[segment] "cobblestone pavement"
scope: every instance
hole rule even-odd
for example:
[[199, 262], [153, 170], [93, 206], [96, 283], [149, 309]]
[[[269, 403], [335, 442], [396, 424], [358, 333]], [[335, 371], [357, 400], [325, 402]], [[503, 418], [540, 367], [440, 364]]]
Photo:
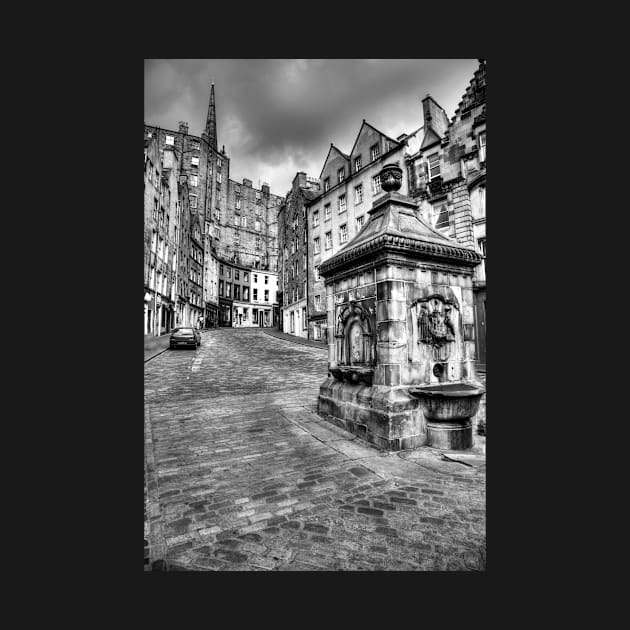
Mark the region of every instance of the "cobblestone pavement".
[[[298, 570], [485, 570], [485, 459], [478, 447], [469, 455], [451, 453], [446, 461], [439, 452], [427, 448], [393, 454], [382, 453], [314, 414], [319, 385], [327, 373], [327, 350], [289, 343], [256, 329], [220, 329], [204, 332], [199, 350], [170, 350], [145, 363], [145, 423], [146, 507], [145, 543], [150, 557], [144, 568], [175, 570]], [[486, 440], [475, 435], [476, 444]]]

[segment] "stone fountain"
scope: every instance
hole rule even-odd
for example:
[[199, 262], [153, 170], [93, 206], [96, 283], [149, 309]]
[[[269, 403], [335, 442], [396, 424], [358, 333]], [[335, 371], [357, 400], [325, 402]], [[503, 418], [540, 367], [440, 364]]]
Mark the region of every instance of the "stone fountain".
[[402, 180], [402, 170], [395, 164], [388, 164], [380, 172], [383, 193], [374, 203], [365, 226], [346, 246], [320, 266], [320, 274], [325, 278], [328, 327], [329, 375], [319, 388], [318, 413], [328, 420], [385, 450], [401, 450], [426, 445], [442, 449], [467, 450], [473, 446], [472, 420], [485, 389], [475, 378], [475, 357], [472, 274], [481, 257], [475, 250], [445, 236], [423, 221], [413, 200], [398, 193]]

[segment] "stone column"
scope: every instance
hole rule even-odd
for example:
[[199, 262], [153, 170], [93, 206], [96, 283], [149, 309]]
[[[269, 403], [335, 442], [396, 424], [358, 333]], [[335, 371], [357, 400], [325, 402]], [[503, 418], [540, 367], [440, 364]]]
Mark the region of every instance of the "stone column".
[[401, 385], [401, 370], [407, 359], [407, 337], [405, 287], [402, 280], [394, 279], [396, 269], [388, 266], [377, 270], [377, 299], [376, 306], [377, 350], [378, 364], [375, 371], [373, 384], [394, 387]]
[[327, 315], [327, 322], [328, 332], [327, 336], [329, 369], [335, 368], [337, 367], [336, 354], [336, 345], [337, 341], [335, 336], [336, 330], [335, 313], [333, 293], [334, 288], [332, 283], [326, 283], [325, 288], [325, 295]]

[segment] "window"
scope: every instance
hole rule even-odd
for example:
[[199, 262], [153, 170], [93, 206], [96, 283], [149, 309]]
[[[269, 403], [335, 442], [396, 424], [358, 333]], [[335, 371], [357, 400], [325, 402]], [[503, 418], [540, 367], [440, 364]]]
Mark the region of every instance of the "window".
[[222, 264], [219, 267], [219, 271], [220, 275], [223, 275], [224, 273], [224, 268]]
[[197, 141], [192, 141], [191, 144], [191, 149], [194, 150], [200, 150], [200, 143]]
[[231, 268], [228, 267], [226, 272], [226, 276], [229, 278], [231, 278]]
[[218, 172], [220, 173], [217, 173], [217, 183], [220, 184], [222, 183], [222, 173]]
[[362, 167], [362, 160], [361, 156], [359, 156], [355, 158], [354, 162], [354, 166], [355, 172], [358, 172]]
[[342, 213], [346, 211], [346, 196], [345, 194], [338, 197], [338, 213]]
[[152, 235], [151, 251], [155, 253], [156, 252], [157, 244], [157, 234], [155, 230], [153, 230]]
[[189, 175], [189, 185], [195, 187], [199, 186], [198, 185], [198, 176], [196, 175]]
[[197, 208], [198, 199], [197, 195], [190, 195], [190, 207], [193, 208]]
[[243, 299], [244, 301], [248, 301], [249, 299], [249, 287], [244, 286], [243, 289]]
[[362, 183], [354, 188], [355, 198], [355, 205], [362, 203], [363, 199], [363, 192]]
[[249, 274], [248, 272], [244, 272], [243, 277], [243, 279], [245, 282], [249, 281]]
[[486, 256], [486, 239], [485, 237], [477, 240], [478, 246], [480, 253], [484, 256]]
[[260, 236], [258, 235], [256, 235], [255, 240], [255, 248], [258, 249], [256, 250], [261, 249], [261, 243]]
[[319, 254], [320, 252], [320, 238], [318, 237], [317, 236], [314, 240], [314, 252], [315, 254]]
[[436, 217], [435, 228], [440, 229], [448, 228], [449, 226], [448, 210], [446, 205], [442, 205], [438, 208], [434, 208], [434, 217]]
[[378, 194], [381, 192], [381, 188], [380, 175], [377, 175], [372, 178], [372, 184], [373, 194]]
[[332, 246], [332, 232], [330, 231], [325, 234], [325, 248], [329, 250]]
[[327, 221], [330, 220], [331, 216], [331, 204], [329, 203], [324, 206], [325, 219], [323, 220]]
[[264, 293], [264, 301], [267, 302], [269, 301], [269, 290], [265, 290]]
[[247, 226], [247, 218], [246, 216], [242, 216], [241, 219], [241, 226], [246, 228]]
[[198, 167], [199, 165], [199, 157], [197, 157], [193, 156], [191, 159], [191, 165], [195, 167]]
[[158, 209], [159, 205], [158, 200], [157, 198], [154, 198], [154, 201], [153, 218], [156, 222], [158, 218]]
[[303, 270], [306, 270], [307, 268], [307, 258], [305, 254], [303, 257]]
[[295, 239], [292, 239], [291, 244], [291, 254], [294, 254], [295, 252]]
[[255, 229], [258, 231], [260, 231], [261, 227], [261, 223], [260, 220], [255, 220]]
[[255, 195], [256, 203], [259, 204], [261, 203], [261, 193], [258, 191], [256, 191]]
[[235, 283], [234, 288], [234, 299], [236, 300], [240, 300], [240, 285], [236, 285]]
[[234, 225], [238, 227], [239, 225], [240, 227], [240, 217], [239, 215], [235, 215], [234, 218]]
[[435, 153], [428, 157], [429, 179], [430, 181], [435, 178], [440, 176], [439, 154]]
[[235, 203], [236, 209], [241, 209], [241, 198], [239, 197], [237, 197]]
[[174, 136], [166, 135], [165, 140], [165, 144], [170, 146], [174, 146]]
[[327, 192], [330, 188], [330, 178], [325, 178], [324, 183], [324, 192]]
[[371, 160], [374, 161], [378, 159], [380, 155], [380, 150], [378, 144], [371, 146], [370, 152], [371, 156]]
[[258, 300], [258, 290], [257, 288], [253, 288], [253, 300], [256, 301]]
[[316, 311], [321, 311], [321, 295], [315, 295], [314, 302]]
[[290, 316], [290, 331], [293, 332], [294, 332], [295, 328], [295, 311], [291, 311]]
[[479, 134], [479, 162], [486, 162], [486, 132], [484, 131]]
[[316, 266], [315, 269], [315, 276], [317, 281], [320, 281], [321, 279], [321, 277], [319, 271], [319, 266]]
[[319, 226], [319, 211], [317, 210], [313, 212], [313, 227], [315, 227]]
[[217, 157], [217, 167], [220, 168], [222, 167], [222, 159], [219, 157]]
[[321, 326], [318, 324], [316, 324], [313, 329], [314, 337], [315, 340], [321, 340]]
[[266, 274], [264, 277], [264, 284], [269, 284], [268, 280], [269, 278]]
[[215, 238], [219, 239], [219, 241], [221, 237], [221, 233], [219, 228], [215, 228], [214, 230]]
[[302, 309], [302, 329], [305, 330], [307, 329], [307, 324], [306, 309], [304, 306]]
[[338, 171], [338, 183], [344, 182], [343, 181], [345, 177], [345, 168], [340, 168]]
[[253, 280], [256, 284], [258, 281], [258, 274], [253, 274]]
[[362, 215], [356, 218], [356, 228], [357, 232], [361, 230], [364, 224], [364, 215]]
[[347, 226], [348, 225], [344, 224], [340, 226], [340, 243], [344, 243], [347, 242], [348, 237]]
[[240, 274], [239, 270], [235, 270], [234, 277], [235, 280], [239, 280], [240, 276]]
[[231, 288], [232, 286], [230, 282], [226, 283], [226, 295], [228, 298], [231, 297]]

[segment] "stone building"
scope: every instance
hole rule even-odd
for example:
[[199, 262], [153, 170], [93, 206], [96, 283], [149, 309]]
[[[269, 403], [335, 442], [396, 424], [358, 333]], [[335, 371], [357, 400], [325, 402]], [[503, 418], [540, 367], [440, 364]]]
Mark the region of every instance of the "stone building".
[[281, 197], [271, 193], [268, 184], [263, 183], [260, 189], [254, 188], [251, 180], [244, 178], [242, 183], [229, 179], [227, 181], [227, 203], [225, 213], [217, 217], [217, 224], [220, 231], [219, 256], [246, 267], [276, 271], [278, 255], [277, 244], [277, 209], [282, 201]]
[[[159, 155], [169, 148], [178, 157], [180, 173], [186, 177], [191, 212], [197, 215], [203, 236], [201, 240], [206, 264], [203, 274], [204, 291], [201, 300], [206, 326], [212, 326], [219, 321], [219, 306], [217, 266], [216, 258], [220, 257], [233, 263], [256, 268], [273, 270], [277, 269], [277, 208], [282, 198], [271, 193], [268, 185], [264, 184], [260, 189], [253, 188], [251, 180], [243, 180], [243, 185], [230, 180], [230, 159], [224, 148], [218, 149], [215, 92], [212, 84], [205, 128], [199, 137], [189, 133], [188, 122], [180, 122], [177, 131], [144, 124], [144, 140], [155, 140]], [[209, 292], [208, 287], [217, 287], [216, 293]]]
[[218, 292], [220, 308], [220, 314], [219, 325], [231, 327], [253, 327], [260, 326], [269, 327], [274, 325], [273, 311], [277, 303], [277, 273], [269, 271], [249, 268], [235, 264], [230, 261], [218, 258]]
[[191, 220], [190, 199], [187, 181], [186, 177], [180, 177], [178, 189], [177, 227], [177, 234], [176, 239], [177, 243], [176, 288], [177, 301], [176, 308], [176, 325], [188, 326], [194, 323], [190, 302], [190, 283], [189, 279], [190, 271], [190, 236]]
[[[372, 203], [382, 192], [378, 173], [386, 163], [398, 163], [403, 167], [406, 136], [396, 140], [391, 138], [363, 120], [362, 124], [350, 153], [346, 154], [332, 144], [324, 164], [320, 177], [322, 187], [318, 196], [306, 203], [308, 226], [308, 240], [307, 287], [308, 337], [317, 340], [326, 338], [326, 311], [324, 282], [319, 273], [319, 266], [338, 251], [361, 230], [367, 219], [366, 213], [372, 207]], [[400, 194], [408, 194], [407, 175], [404, 173]]]
[[198, 214], [191, 214], [190, 241], [189, 272], [190, 298], [190, 314], [191, 324], [197, 325], [204, 320], [204, 316], [205, 312], [203, 303], [204, 247], [200, 219]]
[[308, 337], [307, 293], [308, 269], [308, 226], [306, 204], [318, 196], [320, 187], [319, 180], [307, 177], [305, 172], [298, 172], [292, 181], [292, 187], [280, 207], [278, 214], [278, 230], [280, 235], [279, 242], [283, 244], [279, 254], [280, 299], [280, 316], [281, 326], [284, 331], [302, 337]]
[[159, 146], [153, 138], [146, 138], [145, 143], [144, 186], [144, 276], [145, 283], [144, 304], [144, 334], [167, 334], [175, 324], [177, 251], [176, 236], [178, 197], [178, 166], [175, 156], [163, 162]]
[[[480, 60], [480, 64], [450, 122], [442, 109], [429, 94], [422, 102], [423, 108], [424, 128], [419, 148], [407, 156], [406, 163], [409, 182], [409, 193], [420, 206], [419, 210], [424, 219], [437, 229], [465, 245], [472, 245], [485, 259], [486, 249], [485, 217], [486, 171], [486, 60]], [[477, 266], [473, 279], [475, 318], [475, 338], [478, 363], [485, 364], [485, 300], [485, 260]]]

